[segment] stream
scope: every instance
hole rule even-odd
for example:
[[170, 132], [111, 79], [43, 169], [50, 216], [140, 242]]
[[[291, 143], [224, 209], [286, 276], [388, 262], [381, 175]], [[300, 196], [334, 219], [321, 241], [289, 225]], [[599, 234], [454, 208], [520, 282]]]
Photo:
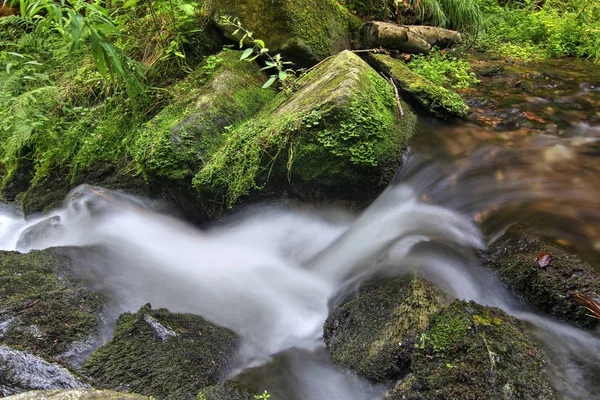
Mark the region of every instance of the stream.
[[[246, 207], [202, 229], [155, 211], [154, 202], [83, 184], [70, 193], [62, 208], [26, 220], [16, 205], [0, 204], [0, 249], [26, 251], [54, 246], [70, 246], [90, 251], [74, 253], [86, 258], [89, 270], [80, 272], [97, 290], [111, 293], [122, 311], [134, 311], [147, 302], [174, 312], [191, 312], [236, 332], [243, 340], [234, 374], [244, 370], [276, 399], [381, 399], [385, 388], [368, 383], [330, 363], [322, 340], [323, 324], [332, 305], [370, 277], [417, 273], [454, 298], [473, 300], [481, 304], [498, 307], [526, 323], [532, 334], [541, 342], [552, 367], [553, 382], [562, 399], [600, 399], [600, 335], [559, 322], [529, 309], [490, 272], [479, 265], [473, 250], [485, 247], [514, 223], [524, 221], [539, 234], [555, 240], [593, 263], [600, 261], [600, 141], [600, 89], [600, 75], [591, 62], [565, 68], [551, 60], [544, 65], [516, 66], [519, 76], [541, 72], [531, 78], [533, 87], [523, 92], [521, 83], [499, 90], [492, 77], [483, 78], [480, 87], [464, 93], [476, 111], [470, 121], [459, 124], [425, 120], [398, 176], [373, 204], [360, 213], [337, 207], [270, 203]], [[35, 234], [35, 224], [43, 224], [43, 234]], [[494, 98], [494, 102], [482, 102], [481, 97]]]

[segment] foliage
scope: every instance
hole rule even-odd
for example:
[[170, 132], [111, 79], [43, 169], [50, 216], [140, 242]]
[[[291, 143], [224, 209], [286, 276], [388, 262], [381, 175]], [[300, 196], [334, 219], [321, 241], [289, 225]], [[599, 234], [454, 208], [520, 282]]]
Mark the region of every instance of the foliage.
[[232, 36], [236, 37], [239, 33], [243, 33], [242, 37], [239, 41], [239, 46], [241, 50], [244, 46], [244, 41], [248, 40], [252, 46], [245, 49], [241, 56], [241, 60], [246, 60], [249, 62], [255, 61], [259, 56], [266, 56], [265, 67], [261, 70], [275, 70], [275, 73], [270, 76], [263, 86], [263, 88], [267, 88], [271, 86], [277, 81], [285, 83], [288, 78], [296, 75], [295, 71], [287, 66], [293, 64], [292, 62], [283, 60], [280, 54], [272, 56], [269, 54], [269, 50], [265, 45], [264, 40], [253, 38], [253, 33], [242, 26], [239, 18], [233, 18], [227, 15], [221, 16], [221, 22], [224, 26], [228, 26], [233, 28]]
[[413, 55], [408, 65], [411, 70], [428, 79], [438, 85], [450, 88], [466, 88], [473, 84], [479, 83], [474, 73], [470, 72], [470, 67], [469, 63], [448, 55], [436, 48], [433, 48], [429, 55], [425, 56], [419, 54]]
[[520, 59], [569, 56], [588, 57], [598, 60], [600, 56], [600, 2], [593, 0], [548, 0], [542, 3], [526, 0], [519, 2], [510, 2], [504, 6], [499, 5], [495, 0], [485, 0], [483, 9], [491, 21], [486, 37], [480, 42], [479, 47], [483, 49], [498, 50], [502, 55]]
[[261, 400], [266, 400], [270, 398], [271, 397], [267, 390], [265, 390], [262, 394], [258, 395], [253, 395], [254, 399]]

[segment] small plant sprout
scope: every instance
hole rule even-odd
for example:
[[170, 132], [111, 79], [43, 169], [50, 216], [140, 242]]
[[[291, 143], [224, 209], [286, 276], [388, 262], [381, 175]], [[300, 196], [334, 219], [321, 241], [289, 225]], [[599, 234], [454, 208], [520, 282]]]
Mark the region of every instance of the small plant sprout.
[[261, 400], [265, 400], [270, 398], [271, 397], [267, 390], [265, 390], [262, 394], [258, 395], [254, 395], [254, 399]]
[[239, 48], [242, 49], [246, 40], [252, 46], [245, 49], [239, 59], [251, 62], [262, 56], [266, 56], [265, 66], [260, 70], [274, 70], [274, 72], [265, 83], [262, 87], [267, 88], [271, 86], [278, 81], [284, 84], [290, 76], [296, 76], [296, 71], [288, 67], [294, 63], [283, 60], [279, 53], [273, 56], [269, 54], [269, 50], [265, 45], [264, 40], [253, 38], [253, 32], [245, 29], [237, 17], [233, 18], [225, 14], [221, 18], [221, 24], [235, 28], [231, 35], [237, 38], [238, 34], [243, 34], [239, 42]]

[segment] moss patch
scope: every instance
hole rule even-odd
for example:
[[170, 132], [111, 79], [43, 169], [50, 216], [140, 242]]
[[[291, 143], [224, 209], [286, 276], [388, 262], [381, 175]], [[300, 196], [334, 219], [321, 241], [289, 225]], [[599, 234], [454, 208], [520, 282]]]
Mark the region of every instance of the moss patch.
[[6, 323], [0, 335], [0, 344], [27, 351], [44, 358], [51, 359], [70, 350], [73, 345], [94, 338], [99, 327], [103, 301], [99, 296], [88, 292], [78, 285], [71, 273], [69, 259], [57, 255], [53, 249], [22, 254], [14, 252], [0, 252], [0, 323]]
[[73, 390], [63, 390], [41, 391], [32, 391], [11, 397], [14, 400], [152, 400], [147, 397], [139, 395], [120, 392], [79, 389], [75, 389]]
[[444, 295], [436, 288], [419, 278], [402, 277], [391, 279], [370, 281], [362, 285], [359, 291], [351, 298], [335, 309], [325, 323], [324, 338], [333, 361], [337, 364], [353, 369], [359, 375], [375, 381], [383, 381], [402, 376], [410, 366], [410, 355], [421, 334], [429, 325], [431, 316], [446, 306]]
[[[572, 322], [582, 327], [591, 328], [598, 326], [599, 321], [586, 315], [588, 311], [572, 299], [570, 292], [580, 292], [590, 295], [594, 293], [600, 293], [600, 276], [595, 268], [582, 260], [576, 255], [569, 253], [557, 246], [544, 241], [527, 233], [521, 228], [516, 227], [511, 229], [502, 237], [491, 245], [487, 251], [480, 253], [484, 266], [493, 269], [501, 279], [510, 285], [529, 305], [563, 320]], [[548, 253], [551, 257], [550, 264], [542, 269], [537, 261], [538, 254], [543, 252]]]
[[228, 371], [234, 358], [237, 341], [236, 335], [227, 329], [216, 327], [198, 316], [187, 314], [173, 314], [164, 309], [153, 310], [147, 304], [135, 314], [126, 313], [120, 316], [116, 325], [113, 339], [93, 353], [84, 364], [81, 373], [91, 379], [96, 386], [110, 388], [123, 388], [159, 399], [181, 399], [194, 398], [201, 388], [217, 383]]
[[434, 317], [430, 327], [413, 353], [411, 363], [412, 374], [386, 395], [386, 399], [508, 399], [512, 398], [525, 399], [554, 399], [555, 395], [547, 371], [548, 365], [540, 349], [528, 334], [522, 323], [498, 309], [479, 305], [473, 302], [455, 301], [452, 305]]
[[222, 197], [229, 207], [253, 189], [261, 189], [268, 179], [284, 185], [288, 182], [332, 193], [338, 198], [363, 196], [371, 198], [390, 181], [399, 163], [401, 153], [414, 131], [415, 117], [406, 106], [404, 118], [399, 117], [392, 87], [356, 55], [350, 52], [342, 52], [306, 75], [298, 83], [297, 92], [283, 92], [265, 106], [256, 117], [228, 132], [221, 146], [212, 154], [194, 179], [194, 185], [201, 191], [208, 191], [213, 199]]
[[392, 77], [400, 89], [409, 95], [419, 104], [435, 115], [441, 118], [465, 117], [469, 111], [468, 107], [457, 93], [435, 84], [423, 77], [410, 70], [404, 61], [395, 59], [383, 54], [370, 54], [371, 61], [387, 74]]

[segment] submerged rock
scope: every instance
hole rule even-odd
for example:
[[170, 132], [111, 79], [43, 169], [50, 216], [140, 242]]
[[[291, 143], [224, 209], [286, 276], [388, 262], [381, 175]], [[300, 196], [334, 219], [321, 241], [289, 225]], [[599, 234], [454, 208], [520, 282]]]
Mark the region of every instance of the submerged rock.
[[555, 399], [555, 393], [550, 383], [548, 364], [538, 345], [534, 342], [521, 322], [509, 316], [500, 309], [457, 300], [450, 307], [433, 317], [429, 329], [422, 334], [412, 355], [411, 366], [412, 372], [385, 396], [387, 400], [414, 399], [535, 399]]
[[151, 395], [157, 399], [179, 399], [194, 398], [202, 387], [216, 384], [231, 368], [238, 340], [235, 334], [227, 329], [214, 326], [199, 316], [188, 314], [173, 314], [164, 309], [153, 310], [147, 304], [135, 314], [126, 313], [120, 316], [116, 325], [113, 339], [97, 350], [86, 360], [81, 373], [89, 378], [95, 386], [114, 389], [125, 389], [146, 395]]
[[[351, 14], [335, 0], [281, 0], [277, 1], [263, 0], [216, 0], [212, 2], [216, 23], [220, 24], [220, 16], [227, 15], [238, 17], [245, 28], [253, 32], [255, 38], [264, 40], [272, 55], [281, 52], [304, 65], [316, 62], [350, 47], [354, 34], [362, 24], [360, 20]], [[221, 25], [222, 29], [229, 34], [233, 33], [233, 28]], [[238, 36], [236, 42], [240, 40]]]
[[31, 390], [41, 390], [73, 388], [89, 388], [89, 386], [74, 376], [66, 369], [56, 364], [49, 363], [33, 355], [6, 347], [0, 345], [0, 397], [16, 394]]
[[406, 148], [408, 140], [414, 133], [415, 116], [404, 103], [404, 117], [399, 115], [393, 87], [356, 55], [345, 50], [319, 66], [297, 81], [294, 91], [284, 91], [266, 105], [258, 115], [230, 132], [221, 147], [213, 153], [193, 181], [197, 188], [211, 193], [212, 197], [218, 199], [224, 197], [230, 206], [253, 189], [262, 188], [266, 181], [279, 188], [292, 188], [306, 197], [372, 200], [392, 178], [400, 162], [401, 152]]
[[75, 361], [84, 353], [91, 350], [101, 324], [101, 316], [103, 301], [101, 297], [87, 291], [73, 275], [70, 260], [58, 254], [56, 249], [33, 251], [26, 254], [14, 252], [0, 252], [0, 343], [31, 352], [36, 355], [49, 359], [65, 357], [71, 361]]
[[63, 390], [41, 391], [33, 391], [14, 396], [9, 397], [6, 399], [15, 400], [151, 400], [151, 398], [139, 395], [120, 392], [79, 389], [74, 390]]
[[334, 309], [324, 325], [324, 338], [331, 357], [335, 363], [352, 369], [360, 376], [376, 381], [384, 381], [399, 377], [405, 374], [410, 366], [410, 357], [419, 336], [428, 327], [430, 317], [445, 306], [445, 297], [439, 290], [420, 278], [401, 277], [392, 279], [383, 279], [370, 281], [362, 285], [357, 293]]
[[[480, 253], [483, 265], [495, 271], [501, 279], [511, 286], [529, 305], [560, 319], [572, 322], [582, 327], [590, 328], [598, 326], [599, 321], [588, 316], [589, 312], [575, 301], [572, 295], [579, 292], [592, 297], [600, 293], [600, 276], [595, 268], [582, 260], [577, 255], [571, 254], [559, 247], [527, 233], [520, 228], [512, 228], [503, 236], [491, 245], [487, 251]], [[547, 253], [549, 257], [549, 263], [542, 268], [537, 257], [542, 253]]]
[[376, 21], [372, 21], [367, 23], [362, 27], [360, 40], [362, 49], [370, 49], [382, 47], [391, 50], [397, 50], [409, 53], [421, 53], [428, 54], [433, 46], [441, 48], [451, 47], [462, 43], [462, 37], [459, 32], [432, 26], [404, 26], [391, 23]]
[[383, 54], [370, 54], [370, 59], [377, 67], [393, 78], [400, 90], [408, 94], [417, 103], [433, 114], [441, 118], [452, 118], [456, 117], [463, 118], [467, 115], [469, 108], [457, 93], [436, 84], [410, 70], [404, 61], [392, 58]]

